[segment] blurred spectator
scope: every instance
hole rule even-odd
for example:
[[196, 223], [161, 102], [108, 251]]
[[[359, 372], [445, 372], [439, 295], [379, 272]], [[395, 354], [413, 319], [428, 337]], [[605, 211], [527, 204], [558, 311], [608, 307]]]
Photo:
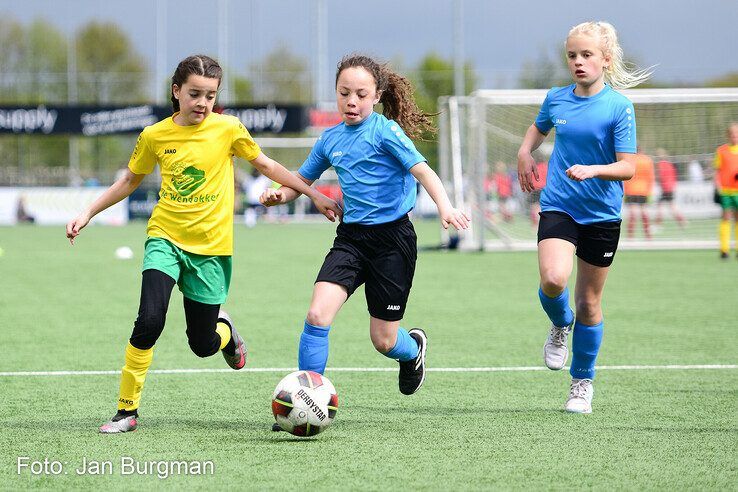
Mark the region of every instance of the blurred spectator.
[[[714, 161], [715, 171], [715, 184], [720, 198], [722, 210], [722, 216], [719, 228], [720, 256], [723, 260], [729, 257], [731, 229], [731, 217], [734, 227], [738, 218], [738, 123], [732, 123], [728, 129], [728, 143], [717, 148]], [[738, 237], [735, 244], [738, 251]], [[738, 235], [738, 227], [735, 231]]]
[[495, 165], [495, 171], [492, 178], [498, 201], [500, 214], [505, 222], [510, 222], [514, 218], [511, 210], [512, 188], [512, 179], [509, 173], [508, 173], [506, 164], [499, 160]]
[[245, 195], [244, 214], [244, 223], [250, 228], [256, 225], [258, 215], [265, 210], [259, 200], [261, 194], [272, 185], [272, 180], [262, 174], [254, 167], [250, 174], [243, 180], [242, 187]]
[[628, 238], [633, 238], [637, 220], [639, 215], [641, 218], [645, 237], [651, 240], [651, 233], [648, 215], [645, 206], [653, 192], [654, 182], [654, 167], [653, 160], [649, 157], [641, 152], [640, 146], [635, 158], [636, 166], [635, 174], [630, 180], [624, 181], [624, 188], [625, 200], [628, 210], [628, 219], [627, 232]]
[[704, 179], [704, 172], [702, 166], [698, 160], [694, 159], [688, 163], [688, 171], [689, 181], [694, 182], [702, 182]]
[[678, 179], [678, 175], [676, 167], [672, 162], [668, 160], [669, 157], [665, 149], [659, 148], [656, 153], [659, 160], [657, 164], [657, 172], [658, 182], [661, 189], [661, 194], [657, 206], [656, 224], [661, 224], [663, 216], [662, 209], [662, 205], [668, 206], [671, 214], [682, 228], [686, 225], [686, 220], [676, 207], [674, 200], [674, 194]]
[[35, 217], [29, 214], [26, 209], [25, 204], [25, 200], [23, 196], [21, 196], [18, 201], [17, 208], [17, 216], [16, 214], [17, 222], [20, 223], [26, 222], [29, 223], [35, 223]]

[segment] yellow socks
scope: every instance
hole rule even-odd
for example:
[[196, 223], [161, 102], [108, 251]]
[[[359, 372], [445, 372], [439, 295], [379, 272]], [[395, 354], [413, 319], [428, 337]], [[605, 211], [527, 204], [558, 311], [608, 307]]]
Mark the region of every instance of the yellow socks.
[[[723, 253], [729, 253], [730, 247], [730, 220], [721, 220], [719, 227], [719, 233], [720, 251]], [[738, 236], [738, 227], [736, 233]]]
[[147, 371], [151, 364], [153, 357], [153, 348], [142, 350], [133, 346], [128, 342], [125, 353], [125, 364], [123, 368], [122, 367], [118, 404], [118, 410], [125, 410], [130, 411], [135, 410], [139, 407], [141, 395]]
[[221, 338], [220, 349], [221, 350], [226, 346], [231, 339], [231, 329], [227, 324], [219, 322], [216, 326], [216, 331]]

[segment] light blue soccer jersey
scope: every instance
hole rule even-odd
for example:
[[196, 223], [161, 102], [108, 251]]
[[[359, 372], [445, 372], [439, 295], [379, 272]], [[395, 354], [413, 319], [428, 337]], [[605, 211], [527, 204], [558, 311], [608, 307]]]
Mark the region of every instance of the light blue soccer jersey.
[[596, 178], [578, 182], [567, 177], [564, 171], [575, 164], [593, 165], [617, 162], [616, 152], [636, 153], [636, 122], [634, 109], [630, 100], [607, 85], [596, 95], [589, 97], [580, 97], [574, 94], [575, 83], [567, 87], [553, 88], [548, 92], [535, 123], [536, 127], [546, 135], [552, 128], [556, 127], [554, 149], [548, 165], [547, 184], [542, 192], [540, 202], [542, 211], [558, 211], [567, 213], [579, 224], [620, 220], [623, 186], [622, 181], [608, 181]]
[[427, 160], [416, 150], [414, 145], [397, 123], [378, 113], [374, 112], [358, 125], [347, 125], [343, 123], [325, 130], [298, 171], [306, 179], [315, 180], [332, 165], [336, 171], [344, 200], [344, 222], [370, 225], [390, 222], [404, 216], [414, 207], [416, 199], [416, 180], [409, 171], [413, 165]]

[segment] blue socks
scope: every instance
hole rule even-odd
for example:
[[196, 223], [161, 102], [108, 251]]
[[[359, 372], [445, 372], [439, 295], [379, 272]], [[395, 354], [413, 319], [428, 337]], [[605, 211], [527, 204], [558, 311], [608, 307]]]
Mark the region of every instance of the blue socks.
[[570, 369], [570, 373], [573, 378], [580, 379], [593, 379], [595, 374], [595, 361], [602, 341], [604, 320], [593, 326], [589, 326], [576, 322], [573, 329], [573, 334], [572, 351], [573, 355]]
[[412, 360], [416, 358], [418, 354], [419, 348], [418, 344], [415, 339], [410, 336], [408, 332], [403, 328], [399, 328], [398, 330], [396, 342], [393, 348], [388, 352], [383, 355], [389, 358], [404, 361]]
[[[312, 325], [305, 321], [303, 331], [300, 338], [298, 354], [298, 369], [303, 370], [308, 370], [323, 374], [328, 360], [329, 334], [330, 326], [324, 327]], [[384, 355], [389, 358], [404, 361], [415, 359], [418, 354], [419, 348], [418, 344], [405, 329], [399, 327], [395, 346]]]
[[298, 353], [298, 366], [300, 370], [308, 370], [323, 374], [327, 363], [329, 342], [328, 335], [330, 327], [314, 326], [305, 321], [303, 333], [301, 334]]
[[539, 286], [539, 298], [544, 310], [553, 324], [558, 327], [566, 327], [570, 325], [574, 319], [574, 314], [572, 310], [569, 306], [569, 292], [567, 287], [559, 296], [554, 298], [548, 297]]

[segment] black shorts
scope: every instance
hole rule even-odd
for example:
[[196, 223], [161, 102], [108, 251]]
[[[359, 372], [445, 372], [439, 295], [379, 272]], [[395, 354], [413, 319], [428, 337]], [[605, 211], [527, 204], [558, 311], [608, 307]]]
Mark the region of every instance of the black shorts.
[[626, 195], [624, 200], [626, 204], [646, 204], [647, 202], [647, 198], [646, 196], [634, 195]]
[[403, 318], [413, 279], [417, 256], [417, 238], [413, 226], [408, 216], [389, 223], [373, 225], [347, 224], [343, 223], [339, 224], [333, 246], [327, 255], [315, 282], [330, 282], [346, 287], [349, 297], [360, 285], [365, 284], [365, 294], [369, 313], [376, 318], [388, 321], [397, 321]]
[[673, 192], [662, 192], [662, 193], [659, 200], [661, 202], [671, 202], [675, 199], [674, 198]]
[[566, 213], [554, 211], [540, 212], [540, 217], [538, 232], [538, 243], [544, 239], [555, 238], [562, 239], [570, 242], [576, 246], [576, 255], [584, 261], [595, 266], [608, 267], [612, 264], [618, 245], [621, 221], [600, 222], [584, 225], [578, 223]]

